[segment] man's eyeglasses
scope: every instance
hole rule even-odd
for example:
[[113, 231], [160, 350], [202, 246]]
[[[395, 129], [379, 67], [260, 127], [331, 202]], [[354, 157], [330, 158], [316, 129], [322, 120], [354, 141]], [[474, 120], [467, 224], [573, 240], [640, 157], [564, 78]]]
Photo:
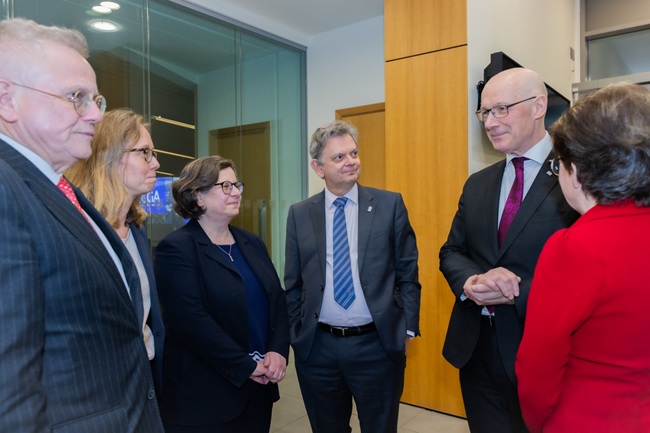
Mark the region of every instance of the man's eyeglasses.
[[87, 114], [93, 103], [96, 104], [102, 114], [106, 111], [106, 99], [101, 95], [96, 95], [92, 97], [83, 91], [79, 90], [64, 96], [58, 95], [35, 88], [10, 81], [13, 85], [31, 90], [67, 101], [72, 103], [77, 114], [81, 117]]
[[506, 105], [502, 105], [498, 106], [488, 109], [484, 109], [476, 111], [476, 115], [481, 122], [485, 122], [490, 113], [494, 116], [493, 117], [498, 119], [507, 117], [509, 113], [508, 109], [514, 106], [519, 104], [536, 98], [536, 96], [533, 96], [526, 99], [522, 100]]
[[551, 159], [547, 162], [549, 162], [550, 169], [552, 173], [556, 176], [559, 176], [560, 168], [560, 162], [562, 158], [557, 157], [552, 159]]
[[158, 158], [157, 157], [157, 152], [154, 150], [150, 148], [136, 148], [132, 149], [125, 149], [124, 152], [140, 152], [144, 155], [144, 159], [147, 163], [151, 162], [154, 157]]
[[216, 186], [221, 186], [222, 190], [226, 195], [230, 195], [232, 193], [234, 186], [238, 189], [240, 193], [242, 193], [244, 189], [244, 183], [240, 181], [233, 183], [229, 181], [225, 181], [217, 183], [213, 184]]

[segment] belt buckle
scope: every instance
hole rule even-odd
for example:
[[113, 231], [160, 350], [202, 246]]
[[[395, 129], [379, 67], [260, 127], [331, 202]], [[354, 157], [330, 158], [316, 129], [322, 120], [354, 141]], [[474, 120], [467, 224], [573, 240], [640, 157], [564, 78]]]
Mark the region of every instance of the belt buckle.
[[[337, 333], [340, 333], [339, 336], [343, 336], [344, 337], [346, 336], [345, 332], [345, 328], [343, 327], [331, 326], [331, 332], [333, 335], [337, 335]], [[336, 334], [334, 331], [335, 329], [337, 332]]]

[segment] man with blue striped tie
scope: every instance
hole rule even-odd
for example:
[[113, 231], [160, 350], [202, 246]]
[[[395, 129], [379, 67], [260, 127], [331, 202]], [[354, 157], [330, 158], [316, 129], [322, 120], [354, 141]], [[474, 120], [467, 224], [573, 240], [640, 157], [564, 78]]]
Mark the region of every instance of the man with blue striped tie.
[[326, 182], [324, 191], [290, 207], [287, 225], [285, 281], [291, 338], [303, 400], [314, 432], [350, 432], [350, 418], [354, 399], [362, 433], [396, 433], [400, 398], [403, 388], [407, 344], [410, 339], [419, 334], [420, 285], [418, 281], [418, 255], [414, 231], [410, 225], [406, 208], [400, 194], [358, 185], [360, 163], [356, 127], [341, 121], [336, 121], [315, 131], [310, 144], [311, 168]]

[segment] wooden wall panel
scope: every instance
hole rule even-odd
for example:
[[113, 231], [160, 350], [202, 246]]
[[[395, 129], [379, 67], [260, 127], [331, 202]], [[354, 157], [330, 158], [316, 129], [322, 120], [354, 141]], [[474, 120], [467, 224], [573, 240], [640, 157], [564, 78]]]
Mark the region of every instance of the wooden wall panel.
[[336, 119], [348, 121], [358, 129], [359, 153], [361, 164], [361, 173], [359, 181], [362, 185], [381, 189], [385, 189], [386, 174], [385, 165], [386, 152], [385, 151], [385, 103], [374, 104], [337, 110], [336, 111]]
[[453, 302], [453, 295], [439, 270], [438, 251], [446, 239], [468, 169], [468, 123], [467, 48], [464, 46], [386, 63], [386, 188], [403, 194], [417, 238], [419, 253], [419, 265], [422, 288], [421, 325], [422, 337], [414, 339], [409, 347], [403, 402], [459, 416], [465, 416], [458, 378], [458, 371], [445, 361], [441, 354], [442, 347]]
[[384, 6], [385, 32], [385, 57], [387, 61], [467, 44], [467, 5], [465, 0], [385, 0]]

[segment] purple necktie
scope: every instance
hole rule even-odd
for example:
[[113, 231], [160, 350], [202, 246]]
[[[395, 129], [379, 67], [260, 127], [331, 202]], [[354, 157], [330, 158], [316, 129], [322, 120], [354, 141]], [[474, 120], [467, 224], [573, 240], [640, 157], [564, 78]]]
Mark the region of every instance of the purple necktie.
[[[498, 229], [498, 238], [499, 246], [501, 246], [512, 221], [518, 210], [523, 199], [524, 179], [524, 162], [529, 158], [519, 157], [517, 158], [511, 159], [515, 169], [515, 179], [508, 196], [502, 215]], [[494, 314], [494, 306], [488, 306], [487, 309], [490, 314]]]
[[503, 211], [498, 229], [498, 238], [499, 246], [501, 246], [512, 221], [518, 210], [523, 199], [524, 181], [524, 161], [529, 158], [519, 157], [517, 158], [511, 159], [515, 169], [515, 179], [510, 191]]

